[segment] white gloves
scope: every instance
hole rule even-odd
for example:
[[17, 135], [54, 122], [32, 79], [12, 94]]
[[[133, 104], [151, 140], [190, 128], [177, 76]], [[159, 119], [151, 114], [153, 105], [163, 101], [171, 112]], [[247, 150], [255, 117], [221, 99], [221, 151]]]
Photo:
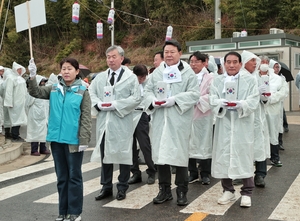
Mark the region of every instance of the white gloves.
[[220, 105], [223, 107], [227, 107], [228, 100], [224, 99], [220, 99]]
[[104, 102], [99, 101], [97, 105], [100, 110], [103, 111], [111, 111], [116, 109], [113, 102], [110, 103]]
[[261, 94], [269, 92], [267, 90], [267, 86], [264, 84], [263, 84], [258, 87], [260, 95]]
[[[158, 101], [155, 97], [154, 100], [152, 102], [152, 106], [155, 108], [160, 108], [161, 106], [160, 102], [161, 102], [163, 101]], [[157, 104], [157, 102], [158, 102], [158, 103]]]
[[268, 101], [268, 96], [264, 95], [261, 94], [260, 97], [261, 101], [265, 102]]
[[160, 105], [163, 107], [170, 107], [174, 105], [175, 105], [175, 97], [170, 97], [165, 100], [166, 102]]
[[79, 147], [78, 151], [80, 152], [86, 150], [88, 147], [88, 145], [79, 145]]
[[36, 76], [37, 68], [34, 62], [34, 58], [31, 58], [29, 62], [29, 64], [28, 69], [30, 73], [30, 77], [32, 78]]

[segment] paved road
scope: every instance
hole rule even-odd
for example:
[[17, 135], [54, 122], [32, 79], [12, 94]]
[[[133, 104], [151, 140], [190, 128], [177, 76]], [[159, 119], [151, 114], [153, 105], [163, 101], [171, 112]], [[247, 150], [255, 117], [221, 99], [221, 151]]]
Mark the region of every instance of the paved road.
[[[190, 204], [185, 207], [176, 206], [176, 193], [174, 188], [172, 191], [174, 200], [156, 206], [152, 202], [158, 191], [158, 184], [148, 185], [144, 182], [129, 186], [127, 197], [124, 201], [116, 201], [113, 197], [97, 202], [93, 199], [100, 189], [99, 178], [101, 164], [88, 162], [95, 142], [91, 142], [89, 150], [85, 152], [83, 168], [84, 184], [84, 210], [81, 217], [85, 221], [121, 221], [125, 220], [140, 221], [160, 220], [165, 221], [184, 220], [189, 221], [202, 220], [209, 221], [216, 220], [220, 221], [245, 220], [249, 221], [282, 220], [300, 220], [300, 178], [299, 174], [300, 138], [299, 112], [288, 113], [288, 120], [290, 124], [290, 131], [284, 134], [284, 145], [286, 150], [281, 152], [282, 168], [269, 167], [268, 175], [266, 179], [266, 188], [256, 188], [252, 198], [252, 207], [247, 209], [239, 207], [240, 197], [233, 204], [222, 206], [217, 204], [216, 200], [221, 196], [221, 186], [218, 179], [212, 179], [210, 186], [203, 186], [199, 182], [189, 185], [188, 199]], [[52, 155], [33, 165], [0, 173], [0, 221], [13, 221], [17, 220], [28, 221], [37, 220], [41, 221], [54, 220], [58, 210], [56, 188], [56, 179], [53, 166]], [[114, 175], [114, 182], [117, 182], [118, 170], [116, 165]], [[145, 166], [142, 166], [144, 181], [146, 181]], [[236, 196], [241, 188], [237, 186]], [[116, 187], [114, 187], [114, 196], [116, 193]]]

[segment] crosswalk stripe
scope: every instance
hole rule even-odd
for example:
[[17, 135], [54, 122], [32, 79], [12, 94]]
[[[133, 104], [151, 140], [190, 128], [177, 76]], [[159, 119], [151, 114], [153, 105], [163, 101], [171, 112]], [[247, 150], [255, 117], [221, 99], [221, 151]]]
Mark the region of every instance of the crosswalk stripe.
[[[101, 188], [100, 183], [100, 176], [98, 177], [88, 181], [85, 181], [83, 185], [84, 189], [83, 191], [85, 196], [95, 192]], [[33, 202], [36, 203], [43, 203], [54, 204], [58, 204], [58, 193], [55, 193], [50, 195], [35, 201]], [[119, 170], [117, 170], [113, 172], [113, 183], [114, 183], [118, 182]], [[148, 168], [144, 165], [143, 164], [140, 168], [141, 172], [145, 171]], [[99, 173], [100, 175], [100, 171], [99, 169]]]
[[[159, 190], [158, 184], [156, 183], [152, 185], [150, 185], [146, 184], [127, 193], [125, 199], [121, 201], [115, 200], [112, 201], [102, 206], [105, 207], [123, 208], [130, 209], [140, 209], [147, 205], [147, 204], [152, 203], [153, 199], [157, 194]], [[175, 179], [175, 175], [172, 174], [172, 183], [174, 183]], [[173, 186], [172, 184], [172, 189], [175, 188], [174, 184]]]
[[4, 173], [0, 175], [0, 182], [6, 181], [18, 177], [30, 174], [47, 169], [48, 169], [55, 166], [54, 165], [53, 161], [49, 162], [41, 163], [37, 166], [38, 165], [34, 165], [26, 167], [9, 172]]
[[281, 220], [298, 221], [300, 216], [300, 209], [299, 211], [300, 205], [300, 175], [298, 175], [286, 193], [268, 219], [277, 220]]
[[[0, 174], [0, 182], [6, 181], [18, 177], [31, 174], [36, 172], [48, 169], [54, 167], [53, 157], [51, 153], [49, 156], [49, 157], [46, 158], [43, 163], [39, 163], [37, 167], [37, 165], [33, 165], [18, 169]], [[95, 148], [86, 148], [88, 149], [84, 151], [91, 151]]]
[[237, 200], [241, 197], [240, 196], [239, 190], [235, 192], [236, 200], [228, 204], [224, 205], [219, 205], [217, 202], [218, 198], [220, 198], [222, 194], [223, 190], [221, 184], [221, 182], [217, 183], [202, 194], [196, 199], [192, 202], [186, 207], [184, 209], [180, 210], [180, 212], [185, 213], [190, 213], [199, 212], [217, 215], [224, 215], [225, 213], [235, 202]]
[[[10, 198], [28, 191], [33, 190], [40, 187], [51, 183], [56, 181], [56, 173], [52, 173], [47, 175], [32, 179], [16, 184], [0, 189], [0, 201]], [[86, 172], [100, 167], [100, 163], [92, 162], [88, 162], [90, 163], [83, 164], [82, 167], [82, 172]]]
[[[236, 200], [228, 204], [224, 205], [220, 205], [217, 203], [218, 197], [219, 199], [222, 195], [223, 189], [220, 181], [214, 185], [214, 186], [210, 188], [202, 194], [196, 199], [192, 202], [186, 207], [184, 209], [180, 210], [180, 212], [185, 213], [190, 213], [199, 212], [211, 214], [216, 215], [224, 215], [229, 208], [239, 199], [241, 195], [240, 195], [239, 191], [235, 191]], [[267, 170], [268, 170], [272, 167], [271, 166], [267, 166]], [[241, 187], [241, 185], [237, 185], [236, 187]]]

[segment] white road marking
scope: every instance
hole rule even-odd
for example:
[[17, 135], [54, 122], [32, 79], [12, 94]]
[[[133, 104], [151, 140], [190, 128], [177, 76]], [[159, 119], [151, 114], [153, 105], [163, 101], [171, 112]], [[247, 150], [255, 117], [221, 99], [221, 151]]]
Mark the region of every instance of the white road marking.
[[[52, 173], [47, 175], [32, 179], [16, 184], [3, 188], [0, 189], [0, 201], [10, 198], [28, 191], [33, 190], [42, 186], [49, 184], [53, 182], [56, 182], [56, 173]], [[86, 172], [100, 167], [100, 163], [90, 162], [89, 163], [83, 164], [82, 167], [82, 172]]]
[[268, 219], [277, 220], [279, 220], [298, 221], [300, 216], [300, 175], [298, 175], [286, 193], [277, 206]]
[[[114, 200], [102, 206], [105, 207], [123, 208], [130, 209], [140, 209], [147, 205], [148, 204], [153, 202], [153, 198], [155, 198], [159, 192], [158, 181], [157, 179], [155, 184], [151, 185], [146, 184], [127, 193], [125, 199], [120, 201], [116, 200]], [[175, 180], [175, 175], [172, 174], [172, 184], [173, 184]], [[175, 187], [176, 186], [172, 185], [172, 189], [175, 188]], [[177, 198], [173, 196], [175, 200]]]
[[[84, 189], [84, 196], [95, 192], [101, 189], [100, 178], [100, 176], [98, 177], [88, 181], [85, 181], [83, 185]], [[55, 193], [50, 195], [35, 201], [33, 202], [38, 203], [43, 203], [54, 204], [58, 204], [58, 193]], [[117, 170], [113, 172], [113, 183], [117, 183], [118, 182], [119, 170]], [[147, 166], [143, 165], [141, 165], [140, 168], [141, 172], [145, 171], [147, 168]], [[99, 173], [100, 175], [100, 171], [99, 169]]]

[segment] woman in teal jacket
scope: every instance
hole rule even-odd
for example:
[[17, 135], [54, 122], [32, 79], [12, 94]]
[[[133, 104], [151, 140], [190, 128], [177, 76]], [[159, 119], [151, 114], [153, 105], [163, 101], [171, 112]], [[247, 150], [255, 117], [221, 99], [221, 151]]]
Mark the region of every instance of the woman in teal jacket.
[[83, 185], [81, 168], [83, 156], [83, 152], [88, 146], [91, 135], [91, 102], [89, 94], [85, 86], [82, 85], [82, 80], [78, 77], [79, 71], [79, 65], [78, 61], [72, 58], [65, 58], [60, 63], [62, 77], [57, 84], [41, 87], [37, 86], [35, 79], [36, 73], [36, 67], [32, 58], [28, 67], [30, 73], [30, 77], [28, 81], [28, 90], [30, 95], [37, 98], [48, 99], [50, 105], [49, 110], [48, 132], [46, 138], [47, 142], [51, 142], [51, 148], [54, 161], [57, 178], [57, 186], [59, 197], [59, 215], [56, 221], [68, 220], [73, 221], [80, 221], [81, 217], [83, 201]]

